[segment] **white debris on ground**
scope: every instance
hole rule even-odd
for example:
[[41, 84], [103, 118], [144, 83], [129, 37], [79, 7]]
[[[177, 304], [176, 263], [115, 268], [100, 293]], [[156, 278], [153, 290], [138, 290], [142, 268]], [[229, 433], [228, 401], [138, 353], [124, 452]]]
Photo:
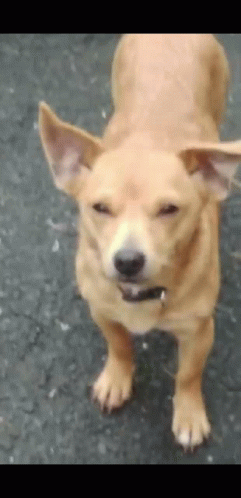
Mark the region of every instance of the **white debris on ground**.
[[56, 239], [52, 247], [52, 252], [58, 252], [59, 250], [60, 244], [59, 246], [59, 241]]
[[70, 330], [70, 328], [71, 328], [69, 324], [59, 321], [61, 320], [56, 319], [56, 321], [55, 319], [56, 323], [58, 323], [62, 331], [65, 331], [63, 332]]
[[57, 390], [58, 389], [54, 388], [49, 392], [48, 397], [51, 399], [56, 395], [57, 391]]

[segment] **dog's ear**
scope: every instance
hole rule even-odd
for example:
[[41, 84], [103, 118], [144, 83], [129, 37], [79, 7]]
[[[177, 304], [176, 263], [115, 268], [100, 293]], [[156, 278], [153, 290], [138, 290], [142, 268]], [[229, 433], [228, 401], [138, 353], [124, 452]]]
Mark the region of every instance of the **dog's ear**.
[[180, 156], [183, 160], [188, 171], [192, 175], [201, 177], [209, 191], [209, 192], [213, 194], [216, 200], [220, 201], [226, 198], [229, 192], [230, 185], [238, 166], [241, 161], [241, 140], [239, 141], [216, 143], [203, 143], [195, 144], [180, 152]]
[[100, 139], [84, 131], [61, 120], [57, 117], [46, 103], [41, 102], [39, 106], [39, 130], [43, 148], [57, 187], [74, 197], [78, 195], [84, 180], [89, 170], [98, 156], [103, 151]]

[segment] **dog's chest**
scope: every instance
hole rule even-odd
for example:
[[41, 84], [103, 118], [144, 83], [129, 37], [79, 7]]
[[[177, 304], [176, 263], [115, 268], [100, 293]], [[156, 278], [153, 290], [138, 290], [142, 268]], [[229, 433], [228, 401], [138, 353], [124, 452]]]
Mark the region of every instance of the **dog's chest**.
[[137, 305], [128, 305], [128, 304], [124, 307], [126, 308], [125, 312], [118, 317], [120, 321], [128, 330], [130, 332], [137, 335], [142, 335], [154, 328], [157, 328], [160, 320], [155, 306], [140, 306], [140, 310], [136, 310], [135, 307]]
[[195, 325], [197, 318], [193, 316], [188, 316], [180, 314], [179, 316], [173, 316], [162, 318], [157, 319], [150, 316], [143, 319], [137, 319], [133, 320], [127, 319], [122, 320], [122, 324], [128, 329], [128, 331], [134, 335], [143, 335], [149, 332], [153, 329], [156, 329], [168, 332], [174, 333], [174, 334], [179, 332], [183, 334], [189, 331], [189, 329]]
[[148, 303], [132, 304], [126, 303], [121, 307], [116, 308], [116, 319], [126, 327], [128, 331], [136, 335], [142, 335], [155, 328], [162, 330], [171, 331], [177, 328], [178, 324], [180, 325], [180, 320], [184, 322], [187, 318], [181, 314], [173, 316], [165, 310], [165, 305], [160, 302], [146, 302]]
[[123, 307], [116, 308], [116, 312], [115, 319], [124, 326], [131, 333], [135, 335], [142, 335], [154, 329], [170, 332], [179, 337], [184, 335], [192, 330], [194, 330], [198, 320], [206, 315], [205, 310], [200, 307], [190, 309], [184, 306], [179, 309], [169, 308], [168, 303], [152, 302], [140, 303], [140, 305], [126, 303]]

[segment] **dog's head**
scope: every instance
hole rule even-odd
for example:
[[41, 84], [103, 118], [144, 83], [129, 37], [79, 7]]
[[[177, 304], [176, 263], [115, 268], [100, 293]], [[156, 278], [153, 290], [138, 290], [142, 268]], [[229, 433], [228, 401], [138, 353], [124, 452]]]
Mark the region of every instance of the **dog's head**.
[[75, 198], [81, 208], [82, 220], [89, 242], [100, 262], [101, 270], [105, 277], [114, 281], [123, 289], [132, 287], [132, 298], [135, 287], [146, 288], [168, 285], [168, 276], [176, 255], [186, 247], [194, 234], [204, 205], [211, 196], [218, 201], [226, 197], [230, 181], [241, 158], [241, 142], [205, 144], [192, 145], [177, 154], [144, 148], [140, 150], [124, 148], [119, 148], [108, 151], [104, 150], [100, 139], [85, 132], [58, 119], [46, 104], [42, 103], [40, 107], [40, 133], [44, 150], [57, 186]]

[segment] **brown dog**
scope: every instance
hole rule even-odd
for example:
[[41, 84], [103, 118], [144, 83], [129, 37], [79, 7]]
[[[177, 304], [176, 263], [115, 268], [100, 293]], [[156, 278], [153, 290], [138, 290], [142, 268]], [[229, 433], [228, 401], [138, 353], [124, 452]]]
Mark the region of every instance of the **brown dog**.
[[230, 181], [241, 158], [241, 142], [220, 143], [218, 129], [224, 108], [228, 78], [228, 65], [223, 49], [212, 35], [176, 34], [131, 34], [123, 37], [116, 51], [113, 68], [113, 95], [115, 111], [102, 140], [58, 119], [45, 103], [40, 103], [40, 133], [44, 150], [57, 186], [75, 198], [81, 210], [81, 233], [76, 262], [77, 279], [82, 296], [88, 301], [93, 318], [103, 332], [108, 344], [108, 358], [104, 369], [93, 387], [94, 397], [109, 411], [122, 405], [131, 395], [134, 366], [130, 333], [144, 333], [155, 327], [173, 333], [179, 343], [179, 366], [175, 386], [173, 431], [177, 441], [186, 449], [200, 444], [210, 431], [201, 391], [202, 371], [213, 342], [214, 331], [213, 314], [219, 290], [218, 219], [218, 203], [227, 196]]

